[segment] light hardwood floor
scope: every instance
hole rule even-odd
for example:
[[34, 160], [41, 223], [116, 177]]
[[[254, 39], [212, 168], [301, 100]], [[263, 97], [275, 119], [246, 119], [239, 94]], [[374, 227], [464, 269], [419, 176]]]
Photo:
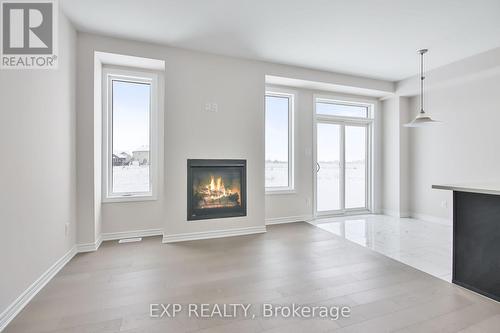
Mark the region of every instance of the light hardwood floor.
[[[105, 242], [97, 252], [77, 255], [32, 301], [6, 329], [4, 333], [27, 332], [184, 332], [188, 331], [211, 332], [329, 332], [457, 332], [500, 332], [500, 304], [453, 285], [306, 223], [296, 223], [284, 225], [270, 226], [265, 234], [168, 244], [162, 244], [159, 237], [148, 238], [139, 243], [118, 244], [114, 242]], [[153, 319], [149, 317], [149, 303], [252, 303], [258, 308], [262, 303], [285, 304], [297, 303], [302, 304], [351, 306], [352, 317], [335, 321], [324, 319], [266, 319], [258, 316], [254, 319], [189, 319], [185, 311], [175, 318]]]

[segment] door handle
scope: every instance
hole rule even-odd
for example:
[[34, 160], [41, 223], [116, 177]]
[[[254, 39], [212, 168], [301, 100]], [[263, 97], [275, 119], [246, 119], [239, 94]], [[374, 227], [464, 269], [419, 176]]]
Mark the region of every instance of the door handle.
[[318, 173], [319, 172], [321, 168], [319, 163], [317, 161], [316, 164], [316, 172]]

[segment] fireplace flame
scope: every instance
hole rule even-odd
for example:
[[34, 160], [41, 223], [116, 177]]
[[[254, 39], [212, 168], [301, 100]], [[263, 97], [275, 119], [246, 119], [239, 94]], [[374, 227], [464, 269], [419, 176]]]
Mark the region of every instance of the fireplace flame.
[[222, 177], [217, 177], [216, 181], [214, 176], [211, 176], [210, 182], [208, 186], [207, 184], [207, 189], [209, 190], [210, 196], [211, 198], [216, 199], [231, 194], [231, 190], [226, 190], [223, 182]]
[[240, 190], [239, 186], [234, 184], [228, 188], [224, 183], [223, 177], [210, 175], [209, 181], [205, 185], [198, 188], [197, 192], [201, 195], [202, 199], [198, 204], [203, 208], [214, 208], [233, 207], [237, 205], [241, 204], [240, 199]]

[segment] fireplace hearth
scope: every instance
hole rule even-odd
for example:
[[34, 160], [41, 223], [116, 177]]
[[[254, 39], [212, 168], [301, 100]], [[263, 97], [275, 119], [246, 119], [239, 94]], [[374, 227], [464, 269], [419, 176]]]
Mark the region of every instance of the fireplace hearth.
[[188, 159], [187, 164], [187, 221], [207, 219], [246, 216], [246, 160], [220, 159]]

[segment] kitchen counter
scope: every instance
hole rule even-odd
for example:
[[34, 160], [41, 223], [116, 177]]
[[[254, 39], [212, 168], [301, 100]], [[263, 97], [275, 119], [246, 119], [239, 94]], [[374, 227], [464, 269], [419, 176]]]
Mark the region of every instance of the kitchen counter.
[[438, 189], [465, 192], [480, 193], [485, 194], [500, 195], [500, 183], [472, 183], [470, 184], [458, 184], [432, 185], [432, 189]]
[[500, 184], [488, 183], [476, 184], [432, 185], [433, 189], [453, 190], [453, 263], [452, 282], [466, 288], [498, 301], [500, 301]]

